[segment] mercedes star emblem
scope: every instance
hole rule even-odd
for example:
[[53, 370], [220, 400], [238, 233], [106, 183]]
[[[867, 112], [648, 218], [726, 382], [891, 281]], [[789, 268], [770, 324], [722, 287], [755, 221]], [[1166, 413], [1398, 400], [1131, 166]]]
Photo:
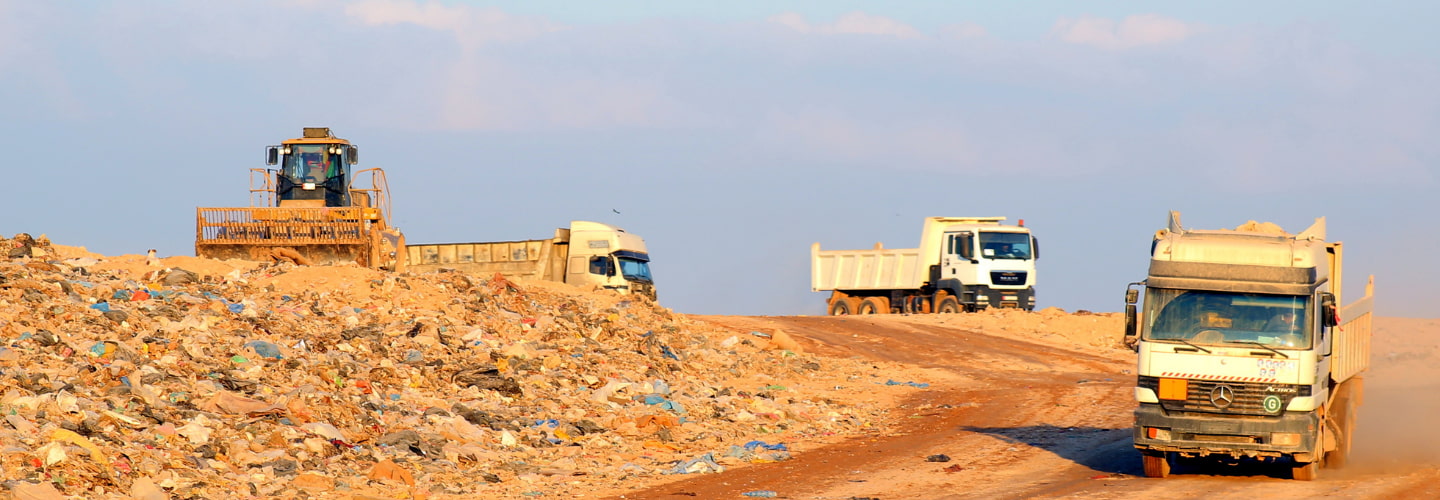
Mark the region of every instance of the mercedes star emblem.
[[1226, 385], [1219, 385], [1212, 390], [1210, 396], [1210, 400], [1215, 407], [1223, 409], [1229, 407], [1234, 401], [1235, 396], [1232, 388]]

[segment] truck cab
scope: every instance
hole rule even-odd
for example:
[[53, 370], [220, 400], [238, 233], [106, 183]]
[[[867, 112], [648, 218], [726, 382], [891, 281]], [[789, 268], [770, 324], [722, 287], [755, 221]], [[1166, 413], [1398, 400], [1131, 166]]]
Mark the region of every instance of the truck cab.
[[[998, 224], [1003, 218], [948, 221], [936, 220], [933, 228], [928, 220], [921, 242], [938, 241], [941, 248], [925, 250], [940, 255], [939, 263], [931, 269], [930, 283], [938, 290], [950, 290], [967, 310], [980, 310], [988, 307], [1033, 309], [1035, 305], [1035, 261], [1038, 257], [1038, 242], [1025, 226], [1007, 226]], [[939, 237], [928, 236], [935, 233], [944, 233]]]
[[611, 225], [588, 221], [573, 221], [568, 229], [569, 253], [565, 282], [573, 284], [594, 285], [624, 293], [633, 293], [656, 298], [653, 279], [649, 265], [650, 260], [644, 240], [638, 236]]

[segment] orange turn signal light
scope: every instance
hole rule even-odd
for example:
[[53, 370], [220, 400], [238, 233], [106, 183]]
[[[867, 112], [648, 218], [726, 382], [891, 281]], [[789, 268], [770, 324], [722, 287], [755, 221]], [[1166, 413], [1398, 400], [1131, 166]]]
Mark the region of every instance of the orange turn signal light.
[[1183, 400], [1187, 399], [1188, 389], [1188, 381], [1185, 379], [1169, 378], [1159, 378], [1158, 395], [1159, 399], [1174, 400]]

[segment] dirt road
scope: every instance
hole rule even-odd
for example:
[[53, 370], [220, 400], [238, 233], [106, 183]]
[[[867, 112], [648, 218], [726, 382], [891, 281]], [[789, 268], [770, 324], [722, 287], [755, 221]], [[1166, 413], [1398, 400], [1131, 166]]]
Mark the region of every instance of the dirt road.
[[1436, 377], [1440, 328], [1435, 320], [1381, 318], [1376, 321], [1374, 367], [1368, 375], [1352, 465], [1345, 470], [1325, 470], [1316, 482], [1290, 481], [1288, 468], [1258, 463], [1188, 463], [1167, 479], [1141, 478], [1140, 461], [1130, 442], [1134, 359], [1132, 352], [1098, 341], [1099, 346], [1043, 340], [1020, 333], [970, 329], [930, 316], [886, 316], [878, 317], [699, 317], [741, 331], [783, 328], [812, 352], [837, 357], [856, 357], [913, 364], [934, 375], [930, 388], [894, 410], [900, 424], [867, 437], [796, 453], [794, 460], [739, 468], [720, 474], [698, 476], [617, 497], [629, 499], [739, 498], [747, 491], [774, 490], [783, 498], [825, 499], [1058, 498], [1440, 498], [1440, 434], [1430, 422], [1440, 413], [1440, 377]]

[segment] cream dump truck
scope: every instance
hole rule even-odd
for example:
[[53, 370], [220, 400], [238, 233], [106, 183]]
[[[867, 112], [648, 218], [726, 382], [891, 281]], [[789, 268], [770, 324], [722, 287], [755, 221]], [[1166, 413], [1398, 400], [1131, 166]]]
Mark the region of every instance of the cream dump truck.
[[831, 291], [827, 306], [830, 315], [908, 313], [954, 313], [980, 310], [989, 307], [1034, 308], [1038, 243], [1021, 219], [1019, 225], [1002, 225], [1003, 217], [930, 217], [925, 219], [918, 249], [885, 249], [878, 243], [870, 250], [821, 250], [819, 242], [812, 244], [812, 291]]
[[[1373, 278], [1365, 289], [1365, 296], [1341, 308], [1343, 245], [1326, 241], [1324, 218], [1295, 236], [1272, 225], [1250, 223], [1234, 230], [1197, 230], [1181, 228], [1178, 212], [1171, 212], [1168, 228], [1156, 232], [1146, 281], [1132, 284], [1126, 295], [1126, 342], [1138, 350], [1137, 408], [1134, 412], [1134, 445], [1142, 454], [1145, 475], [1166, 478], [1175, 463], [1189, 457], [1256, 458], [1291, 466], [1294, 479], [1313, 480], [1320, 466], [1341, 467], [1347, 459], [1363, 389], [1361, 375], [1369, 366]], [[1138, 286], [1144, 286], [1143, 314], [1137, 314]]]
[[427, 272], [444, 268], [484, 275], [499, 273], [512, 279], [558, 281], [580, 286], [596, 286], [626, 294], [636, 294], [656, 299], [656, 294], [649, 266], [649, 257], [644, 239], [615, 226], [589, 221], [571, 221], [569, 228], [558, 228], [552, 238], [535, 240], [407, 245], [406, 269], [413, 272]]

